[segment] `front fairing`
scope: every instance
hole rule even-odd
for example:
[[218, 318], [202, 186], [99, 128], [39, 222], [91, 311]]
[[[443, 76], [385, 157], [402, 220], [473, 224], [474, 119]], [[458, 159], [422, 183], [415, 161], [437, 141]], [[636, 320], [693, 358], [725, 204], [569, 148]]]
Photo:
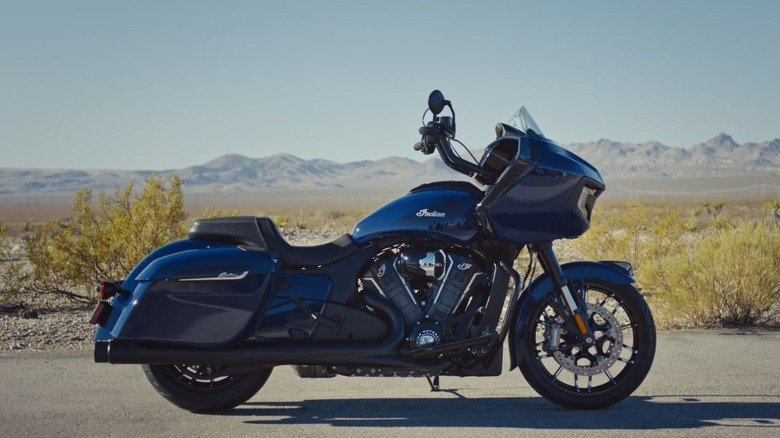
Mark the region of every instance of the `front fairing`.
[[[591, 214], [595, 200], [605, 189], [604, 181], [597, 169], [580, 157], [541, 135], [541, 131], [526, 112], [520, 110], [519, 114], [526, 114], [530, 120], [522, 118], [512, 126], [501, 124], [497, 126], [498, 139], [488, 148], [481, 162], [485, 166], [495, 163], [506, 163], [495, 183], [490, 185], [484, 198], [477, 208], [477, 215], [490, 232], [500, 239], [517, 244], [527, 244], [576, 237], [584, 233], [589, 227]], [[507, 156], [507, 151], [514, 151], [513, 158], [495, 159], [494, 156]]]

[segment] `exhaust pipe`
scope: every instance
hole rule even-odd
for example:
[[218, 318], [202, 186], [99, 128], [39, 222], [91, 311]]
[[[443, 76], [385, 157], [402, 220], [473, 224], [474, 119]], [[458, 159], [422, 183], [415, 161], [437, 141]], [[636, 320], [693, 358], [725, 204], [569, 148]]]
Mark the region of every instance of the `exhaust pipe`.
[[[200, 349], [181, 347], [150, 346], [117, 340], [106, 342], [95, 342], [94, 361], [100, 363], [126, 364], [210, 363], [236, 365], [262, 364], [267, 365], [331, 365], [390, 366], [402, 368], [419, 368], [421, 364], [417, 361], [398, 356], [395, 351], [404, 340], [404, 326], [403, 317], [399, 310], [387, 300], [376, 295], [364, 292], [361, 296], [366, 303], [389, 319], [390, 332], [386, 338], [379, 342], [340, 342], [301, 344], [245, 344], [226, 349]], [[442, 369], [449, 364], [443, 360], [436, 360], [431, 363], [431, 370]]]

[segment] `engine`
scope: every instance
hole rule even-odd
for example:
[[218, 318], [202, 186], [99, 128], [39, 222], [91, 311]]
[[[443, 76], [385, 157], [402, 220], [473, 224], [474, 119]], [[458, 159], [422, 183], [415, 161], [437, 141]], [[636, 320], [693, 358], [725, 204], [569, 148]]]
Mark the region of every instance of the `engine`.
[[394, 303], [401, 312], [408, 329], [411, 350], [430, 348], [445, 341], [445, 328], [454, 311], [464, 300], [475, 286], [482, 283], [480, 279], [483, 275], [474, 260], [469, 256], [446, 252], [442, 250], [411, 250], [394, 253], [389, 253], [376, 260], [362, 279], [363, 287], [384, 295]]

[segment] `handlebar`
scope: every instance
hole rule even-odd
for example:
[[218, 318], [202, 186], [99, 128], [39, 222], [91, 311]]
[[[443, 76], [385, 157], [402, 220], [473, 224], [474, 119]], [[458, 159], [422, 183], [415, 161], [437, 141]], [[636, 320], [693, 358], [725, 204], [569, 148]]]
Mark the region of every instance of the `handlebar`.
[[[437, 150], [445, 164], [452, 169], [469, 176], [486, 176], [489, 172], [478, 165], [463, 159], [454, 151], [449, 140], [455, 138], [455, 113], [449, 101], [445, 100], [443, 94], [436, 89], [429, 97], [428, 106], [433, 115], [433, 120], [417, 130], [422, 136], [422, 140], [414, 145], [414, 150], [422, 152], [427, 155]], [[439, 116], [445, 106], [450, 108], [451, 116]]]
[[440, 136], [436, 149], [446, 165], [454, 170], [469, 176], [473, 176], [480, 175], [484, 176], [490, 173], [478, 165], [465, 160], [457, 155], [454, 151], [451, 144], [446, 138], [447, 137]]
[[463, 159], [455, 153], [449, 140], [448, 132], [441, 126], [439, 122], [432, 121], [417, 130], [423, 136], [422, 140], [414, 145], [414, 150], [422, 152], [427, 155], [433, 153], [434, 150], [438, 151], [441, 158], [446, 165], [454, 170], [469, 176], [485, 175], [489, 172], [479, 166]]

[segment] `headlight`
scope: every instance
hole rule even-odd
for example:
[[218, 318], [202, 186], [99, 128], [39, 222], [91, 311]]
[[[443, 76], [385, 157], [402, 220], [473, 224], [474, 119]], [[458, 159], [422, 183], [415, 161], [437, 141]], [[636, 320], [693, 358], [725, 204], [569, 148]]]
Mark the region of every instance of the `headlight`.
[[586, 219], [590, 223], [592, 209], [596, 199], [600, 191], [586, 186], [584, 185], [577, 202], [577, 208], [582, 217]]

